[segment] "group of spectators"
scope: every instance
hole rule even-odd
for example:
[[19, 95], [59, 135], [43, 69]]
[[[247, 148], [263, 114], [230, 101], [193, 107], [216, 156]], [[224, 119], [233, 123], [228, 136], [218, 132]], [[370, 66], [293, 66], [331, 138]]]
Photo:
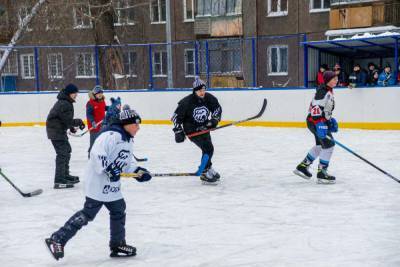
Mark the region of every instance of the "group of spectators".
[[[339, 63], [336, 63], [333, 68], [333, 72], [334, 71], [338, 77], [338, 82], [337, 86], [345, 87], [347, 86], [352, 88], [357, 87], [392, 86], [400, 82], [400, 71], [396, 78], [395, 75], [390, 64], [388, 62], [384, 67], [384, 68], [376, 66], [373, 62], [369, 62], [367, 68], [367, 70], [363, 69], [360, 64], [355, 64], [353, 68], [353, 72], [349, 75], [342, 69]], [[316, 81], [317, 85], [324, 83], [323, 74], [325, 71], [329, 70], [328, 64], [321, 64], [319, 70], [317, 74]]]

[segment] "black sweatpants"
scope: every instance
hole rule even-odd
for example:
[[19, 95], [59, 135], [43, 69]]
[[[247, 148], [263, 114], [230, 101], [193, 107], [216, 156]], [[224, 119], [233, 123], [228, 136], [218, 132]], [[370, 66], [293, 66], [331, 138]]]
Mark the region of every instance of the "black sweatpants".
[[125, 236], [126, 204], [123, 198], [115, 201], [109, 202], [103, 202], [99, 201], [86, 197], [83, 209], [77, 212], [66, 222], [64, 226], [57, 231], [53, 233], [52, 238], [58, 242], [64, 245], [84, 226], [88, 224], [89, 221], [93, 221], [97, 214], [100, 210], [103, 205], [109, 210], [110, 220], [110, 247], [114, 247], [119, 245], [121, 241], [125, 241]]
[[202, 151], [202, 155], [207, 154], [208, 154], [209, 158], [208, 162], [206, 166], [205, 170], [209, 169], [212, 165], [212, 164], [211, 160], [213, 155], [214, 149], [212, 142], [210, 133], [206, 133], [206, 134], [201, 135], [190, 138], [190, 140], [198, 146]]
[[56, 152], [56, 158], [55, 163], [56, 161], [55, 176], [55, 182], [61, 181], [59, 180], [61, 179], [65, 179], [66, 176], [69, 175], [69, 163], [71, 156], [72, 149], [68, 140], [51, 140], [52, 143]]

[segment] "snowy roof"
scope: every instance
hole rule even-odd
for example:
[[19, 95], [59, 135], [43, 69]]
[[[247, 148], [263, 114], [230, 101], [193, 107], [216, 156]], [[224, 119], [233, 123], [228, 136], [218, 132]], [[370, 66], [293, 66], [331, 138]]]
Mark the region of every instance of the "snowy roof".
[[361, 58], [366, 57], [376, 56], [383, 57], [389, 57], [394, 55], [394, 50], [396, 43], [400, 38], [400, 33], [387, 31], [387, 32], [380, 33], [375, 35], [368, 32], [361, 34], [357, 34], [351, 37], [347, 38], [336, 38], [332, 40], [313, 41], [303, 42], [300, 44], [306, 45], [311, 48], [315, 48], [329, 53], [345, 56], [357, 57]]

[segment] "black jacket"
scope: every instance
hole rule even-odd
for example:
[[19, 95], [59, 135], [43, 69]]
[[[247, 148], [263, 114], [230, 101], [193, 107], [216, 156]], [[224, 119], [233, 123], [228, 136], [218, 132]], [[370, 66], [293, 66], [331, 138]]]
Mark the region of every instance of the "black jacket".
[[198, 131], [207, 124], [207, 120], [214, 119], [220, 122], [222, 113], [222, 109], [216, 97], [215, 97], [209, 93], [206, 93], [204, 98], [199, 98], [196, 94], [192, 93], [181, 100], [178, 104], [178, 106], [172, 118], [172, 120], [176, 128], [180, 128], [182, 124], [185, 133], [188, 134]]
[[61, 90], [57, 97], [58, 101], [54, 105], [50, 111], [47, 117], [46, 124], [46, 128], [48, 139], [55, 140], [68, 140], [67, 134], [67, 130], [72, 127], [78, 127], [81, 123], [81, 119], [73, 119], [74, 114], [74, 110], [73, 105], [74, 100], [71, 98]]

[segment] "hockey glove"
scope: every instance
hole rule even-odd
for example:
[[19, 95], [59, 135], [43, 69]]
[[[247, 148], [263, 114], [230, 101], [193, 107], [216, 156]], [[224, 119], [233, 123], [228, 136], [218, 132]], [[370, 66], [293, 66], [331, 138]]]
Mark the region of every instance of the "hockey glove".
[[331, 118], [328, 122], [328, 128], [330, 132], [334, 132], [334, 133], [338, 132], [338, 124], [335, 118]]
[[328, 127], [325, 123], [321, 122], [320, 122], [316, 124], [316, 133], [318, 137], [318, 138], [322, 139], [326, 138], [328, 131]]
[[210, 129], [211, 128], [215, 128], [218, 124], [218, 120], [213, 118], [212, 119], [207, 121], [206, 126], [206, 127]]
[[77, 131], [75, 127], [70, 127], [69, 130], [71, 133], [75, 134]]
[[137, 168], [134, 172], [140, 175], [141, 176], [136, 178], [136, 180], [139, 182], [146, 182], [152, 179], [152, 177], [150, 173], [149, 173], [147, 169], [141, 167], [137, 167]]
[[184, 142], [185, 138], [186, 137], [184, 132], [182, 128], [180, 127], [176, 127], [174, 128], [173, 129], [173, 130], [175, 134], [175, 139], [176, 143], [180, 143]]
[[118, 163], [114, 163], [114, 162], [110, 164], [109, 164], [105, 170], [105, 172], [109, 178], [111, 182], [115, 182], [119, 180], [120, 180], [120, 175], [122, 171], [122, 165], [121, 167]]
[[80, 120], [79, 129], [81, 130], [85, 129], [86, 126], [85, 125], [82, 120]]

